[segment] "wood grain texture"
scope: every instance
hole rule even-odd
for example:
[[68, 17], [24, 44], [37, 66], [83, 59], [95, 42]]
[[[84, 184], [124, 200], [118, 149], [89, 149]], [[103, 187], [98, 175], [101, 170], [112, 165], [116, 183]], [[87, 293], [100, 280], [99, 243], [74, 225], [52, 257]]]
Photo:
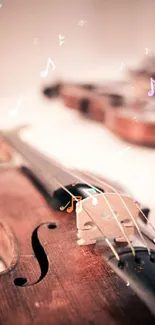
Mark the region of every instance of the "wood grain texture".
[[[106, 264], [103, 260], [102, 255], [105, 249], [93, 246], [81, 247], [77, 245], [75, 213], [70, 214], [66, 213], [56, 212], [48, 208], [46, 202], [42, 196], [27, 178], [18, 171], [14, 169], [4, 170], [0, 172], [0, 219], [10, 226], [11, 226], [18, 240], [21, 254], [20, 260], [16, 268], [10, 272], [0, 276], [0, 325], [83, 325], [119, 325], [154, 324], [155, 320], [142, 302], [135, 295], [113, 272]], [[56, 222], [57, 228], [53, 229], [49, 229], [44, 225], [39, 230], [39, 239], [48, 257], [49, 263], [49, 271], [42, 281], [33, 286], [25, 287], [16, 287], [13, 282], [16, 277], [27, 277], [29, 283], [36, 281], [40, 275], [40, 269], [31, 245], [31, 239], [32, 233], [37, 226], [44, 222]]]

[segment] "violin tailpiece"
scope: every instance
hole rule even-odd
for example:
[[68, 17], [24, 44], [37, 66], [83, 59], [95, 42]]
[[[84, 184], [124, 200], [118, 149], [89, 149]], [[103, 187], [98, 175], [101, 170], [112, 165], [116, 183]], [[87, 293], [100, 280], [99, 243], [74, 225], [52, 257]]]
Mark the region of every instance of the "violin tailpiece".
[[141, 247], [136, 247], [135, 250], [136, 255], [134, 256], [129, 248], [119, 250], [120, 261], [117, 260], [114, 255], [107, 253], [103, 255], [104, 259], [120, 278], [130, 285], [131, 288], [148, 307], [155, 316], [155, 313], [155, 273], [155, 251], [151, 249], [151, 254], [149, 254], [147, 248]]
[[[105, 237], [111, 240], [115, 240], [116, 242], [127, 243], [126, 237], [132, 242], [135, 230], [135, 226], [131, 216], [132, 215], [136, 222], [137, 218], [138, 220], [139, 210], [132, 199], [126, 196], [121, 196], [125, 204], [123, 205], [119, 195], [115, 193], [108, 193], [104, 194], [95, 194], [92, 199], [89, 197], [81, 201], [81, 203], [77, 202], [76, 206], [77, 226], [78, 231], [77, 235], [78, 239], [78, 245], [86, 245], [93, 244], [102, 237]], [[93, 198], [96, 198], [97, 204], [93, 205]], [[125, 232], [126, 238], [124, 235]]]

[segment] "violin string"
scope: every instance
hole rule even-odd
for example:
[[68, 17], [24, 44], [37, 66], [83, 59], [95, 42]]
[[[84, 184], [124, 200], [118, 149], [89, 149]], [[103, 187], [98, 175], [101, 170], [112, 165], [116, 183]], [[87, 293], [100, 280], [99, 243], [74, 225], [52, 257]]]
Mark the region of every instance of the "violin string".
[[[127, 206], [126, 206], [124, 201], [122, 197], [121, 198], [119, 191], [118, 194], [124, 206], [125, 206], [134, 222], [140, 236], [143, 240], [144, 243], [145, 241], [145, 245], [147, 249], [149, 254], [151, 254], [151, 252], [145, 240], [139, 227], [138, 226], [138, 225], [135, 220], [133, 216], [130, 211], [129, 211]], [[133, 201], [139, 211], [143, 216], [144, 218], [153, 230], [155, 233], [155, 229], [151, 223], [152, 222], [149, 222], [147, 218], [143, 212], [140, 208], [138, 204], [134, 199]], [[100, 180], [101, 179], [97, 179], [97, 178], [86, 173], [84, 174], [88, 175], [92, 178], [96, 179], [98, 182], [106, 185], [110, 188], [115, 192], [117, 193], [116, 189], [112, 186], [105, 182]], [[122, 195], [130, 198], [130, 196], [126, 194]]]
[[[114, 254], [117, 260], [120, 261], [120, 258], [116, 250], [112, 244], [109, 240], [101, 230], [95, 222], [95, 224], [96, 226], [102, 234], [104, 238], [104, 239], [107, 243]], [[71, 197], [75, 198], [76, 201], [80, 201], [67, 189], [65, 188], [67, 187], [63, 186], [54, 176], [54, 180], [55, 178], [57, 182], [61, 187], [62, 188], [67, 192], [68, 192], [68, 195], [69, 193]], [[94, 220], [93, 219], [85, 208], [82, 209], [89, 215], [90, 219], [94, 222]]]
[[[101, 184], [105, 185], [110, 188], [117, 194], [120, 199], [122, 203], [126, 209], [128, 213], [133, 221], [138, 232], [144, 244], [148, 251], [148, 253], [150, 256], [151, 252], [148, 246], [140, 229], [134, 217], [128, 208], [126, 204], [118, 191], [112, 186], [103, 181], [102, 181], [98, 178], [94, 176], [90, 175], [89, 174], [84, 172], [85, 175], [88, 176], [97, 181]], [[139, 209], [140, 211], [142, 210], [140, 209]], [[136, 205], [137, 207], [137, 204]]]
[[[126, 239], [127, 242], [132, 251], [133, 255], [135, 255], [135, 251], [134, 248], [131, 243], [122, 226], [117, 216], [114, 212], [105, 195], [105, 194], [98, 189], [93, 186], [90, 183], [86, 182], [81, 178], [79, 176], [67, 171], [68, 174], [73, 176], [80, 180], [85, 184], [86, 184], [92, 188], [93, 187], [95, 188], [97, 192], [98, 192], [103, 196], [105, 201], [109, 207], [109, 208], [112, 213], [112, 214], [120, 229]], [[72, 195], [72, 193], [57, 180], [57, 182], [59, 182], [60, 186], [61, 187], [67, 192], [77, 201], [78, 201], [74, 195]], [[66, 169], [61, 166], [59, 166], [59, 169], [66, 172]], [[37, 165], [38, 169], [42, 172], [41, 168]], [[56, 180], [56, 177], [52, 177], [51, 175], [49, 176]], [[33, 160], [36, 160], [34, 157], [33, 158]], [[48, 180], [49, 182], [49, 178], [48, 176]]]
[[[104, 234], [102, 230], [99, 228], [97, 224], [95, 224], [96, 226], [102, 234], [104, 238], [104, 239], [107, 243], [114, 254], [117, 260], [120, 261], [120, 257], [117, 252], [115, 248], [109, 240]], [[91, 216], [85, 208], [84, 209], [84, 210], [92, 221], [94, 222], [93, 218]]]
[[120, 257], [114, 247], [111, 243], [108, 238], [105, 237], [105, 240], [111, 249], [115, 256], [118, 261], [120, 261]]
[[[124, 236], [126, 239], [129, 245], [130, 246], [133, 253], [135, 256], [135, 251], [133, 246], [131, 245], [130, 241], [127, 236], [117, 216], [114, 212], [106, 197], [104, 193], [94, 186], [91, 186], [93, 185], [89, 183], [84, 181], [84, 180], [77, 175], [73, 174], [74, 173], [70, 173], [68, 174], [72, 175], [83, 182], [84, 183], [91, 187], [93, 187], [98, 192], [103, 195], [104, 198], [116, 221], [121, 231], [124, 235]], [[66, 191], [77, 201], [78, 201], [74, 195], [69, 191], [68, 190], [65, 186], [64, 188], [63, 186], [59, 181], [60, 186]], [[58, 168], [60, 168], [60, 169], [65, 171], [65, 170], [62, 166]], [[114, 191], [118, 194], [115, 190], [114, 188]], [[124, 205], [123, 199], [122, 202]], [[90, 178], [90, 175], [89, 176]], [[53, 178], [54, 180], [54, 177]], [[58, 180], [57, 181], [58, 183]], [[143, 236], [142, 237], [143, 239]]]
[[143, 216], [144, 218], [150, 226], [154, 231], [155, 233], [155, 228], [153, 226], [151, 222], [149, 222], [149, 221], [142, 210], [140, 208], [136, 202], [135, 203], [140, 212]]
[[[101, 181], [100, 179], [85, 172], [83, 174], [90, 177], [94, 179], [100, 183], [103, 183], [101, 184], [105, 185], [111, 189], [115, 192], [116, 192], [116, 189], [112, 186], [106, 182], [105, 181]], [[151, 222], [149, 222], [149, 221], [143, 212], [140, 208], [136, 201], [134, 201], [134, 202], [137, 207], [139, 211], [143, 216], [144, 218], [154, 231], [155, 233], [155, 229]], [[123, 196], [130, 197], [128, 194], [123, 193], [122, 192]], [[119, 191], [118, 194], [121, 194]]]
[[[123, 228], [113, 210], [111, 207], [111, 206], [105, 197], [105, 195], [103, 193], [96, 188], [102, 195], [104, 195], [105, 201], [107, 201], [107, 203], [115, 219], [118, 224], [119, 227], [123, 233], [132, 251], [133, 255], [135, 255], [134, 247], [131, 244], [128, 238], [125, 233]], [[60, 186], [60, 187], [64, 189], [64, 191], [68, 193], [71, 197], [73, 197], [75, 201], [79, 201], [78, 200], [75, 195], [72, 194], [63, 184], [59, 182], [57, 178], [53, 176], [52, 178], [51, 174], [49, 178], [48, 176], [48, 182], [50, 177], [51, 178], [57, 182]], [[79, 178], [79, 176], [75, 177], [80, 180], [84, 183], [91, 187], [93, 187], [92, 184], [90, 184], [86, 183], [83, 179]], [[115, 252], [114, 246], [112, 250], [118, 260], [118, 255], [116, 250]], [[59, 166], [59, 169], [66, 172], [66, 170], [61, 166]], [[111, 244], [109, 245], [109, 241], [105, 236], [106, 241], [111, 248], [112, 247]], [[74, 174], [67, 171], [68, 174], [73, 176], [74, 178], [75, 176]], [[42, 169], [38, 166], [37, 166], [40, 171], [42, 172]], [[44, 180], [46, 178], [45, 174], [44, 176]], [[34, 161], [34, 156], [33, 159]]]
[[[124, 229], [117, 216], [114, 212], [110, 204], [109, 203], [109, 202], [104, 193], [94, 186], [88, 182], [87, 182], [83, 179], [74, 173], [69, 172], [69, 174], [78, 179], [83, 183], [93, 188], [103, 196], [115, 220], [124, 236], [129, 246], [130, 247], [133, 254], [135, 257], [135, 250], [129, 239], [124, 230]], [[65, 167], [64, 169], [61, 165], [61, 169], [65, 171]], [[65, 191], [65, 187], [63, 187], [64, 189]], [[61, 184], [60, 181], [59, 184]]]
[[[133, 255], [135, 256], [136, 254], [135, 255], [135, 250], [130, 241], [123, 228], [123, 227], [120, 222], [117, 216], [114, 212], [109, 202], [104, 193], [96, 188], [91, 184], [86, 182], [82, 179], [80, 177], [76, 176], [75, 175], [71, 173], [74, 177], [79, 178], [83, 183], [88, 185], [89, 186], [94, 188], [99, 191], [99, 193], [103, 195], [104, 199], [108, 206], [114, 218], [118, 225], [126, 240], [128, 244], [131, 249]], [[72, 197], [77, 201], [79, 200], [67, 189], [66, 188], [66, 187], [61, 184], [63, 183], [60, 183], [56, 177], [52, 177], [52, 176], [50, 177], [56, 180], [56, 181], [60, 186], [60, 187], [64, 189], [64, 191], [68, 192], [71, 196]]]

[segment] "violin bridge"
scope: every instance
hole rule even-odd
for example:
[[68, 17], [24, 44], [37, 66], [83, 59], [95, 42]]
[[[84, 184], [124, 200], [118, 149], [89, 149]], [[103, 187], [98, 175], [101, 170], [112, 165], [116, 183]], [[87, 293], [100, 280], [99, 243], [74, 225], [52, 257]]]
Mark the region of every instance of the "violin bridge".
[[78, 242], [77, 240], [78, 245], [88, 245], [93, 244], [102, 237], [103, 239], [107, 238], [110, 240], [115, 240], [115, 242], [120, 242], [127, 243], [127, 238], [131, 243], [134, 237], [135, 229], [135, 224], [133, 220], [134, 219], [136, 223], [139, 215], [139, 210], [133, 199], [124, 195], [115, 193], [106, 193], [102, 194], [95, 194], [94, 196], [98, 202], [94, 206], [92, 198], [89, 197], [76, 204], [76, 218], [78, 233], [77, 232]]

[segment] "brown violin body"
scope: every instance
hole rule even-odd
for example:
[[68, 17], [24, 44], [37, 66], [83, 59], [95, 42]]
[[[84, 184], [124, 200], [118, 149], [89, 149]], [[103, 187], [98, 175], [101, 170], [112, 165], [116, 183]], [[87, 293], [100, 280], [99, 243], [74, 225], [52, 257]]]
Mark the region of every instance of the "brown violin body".
[[[59, 212], [49, 208], [45, 200], [39, 191], [34, 185], [20, 170], [12, 168], [13, 169], [4, 169], [0, 173], [0, 216], [1, 224], [6, 225], [4, 229], [0, 228], [4, 240], [6, 244], [0, 247], [0, 254], [5, 266], [0, 275], [0, 325], [60, 325], [66, 325], [70, 324], [77, 325], [96, 325], [107, 324], [111, 325], [126, 324], [154, 324], [154, 319], [146, 307], [132, 291], [131, 289], [124, 284], [108, 266], [103, 260], [102, 255], [105, 249], [101, 246], [94, 245], [79, 247], [77, 244], [77, 231], [76, 226], [75, 213]], [[44, 262], [39, 264], [41, 257]]]
[[[144, 111], [140, 112], [135, 109], [136, 110], [123, 109], [123, 111], [120, 107], [117, 111], [117, 112], [110, 110], [107, 116], [106, 125], [111, 131], [125, 140], [131, 142], [135, 144], [138, 144], [146, 146], [155, 146], [155, 127], [154, 114], [150, 113], [145, 118], [145, 113]], [[152, 119], [151, 121], [151, 117], [152, 115]]]
[[124, 139], [132, 143], [150, 146], [155, 146], [155, 123], [154, 106], [153, 102], [151, 102], [151, 110], [147, 109], [147, 107], [150, 103], [145, 97], [144, 101], [136, 100], [127, 101], [125, 96], [121, 95], [121, 87], [119, 92], [115, 92], [107, 90], [106, 86], [100, 88], [96, 86], [92, 87], [88, 87], [76, 85], [62, 85], [60, 88], [59, 94], [63, 101], [65, 105], [70, 108], [78, 110], [82, 114], [86, 117], [104, 124], [104, 125], [114, 133]]

